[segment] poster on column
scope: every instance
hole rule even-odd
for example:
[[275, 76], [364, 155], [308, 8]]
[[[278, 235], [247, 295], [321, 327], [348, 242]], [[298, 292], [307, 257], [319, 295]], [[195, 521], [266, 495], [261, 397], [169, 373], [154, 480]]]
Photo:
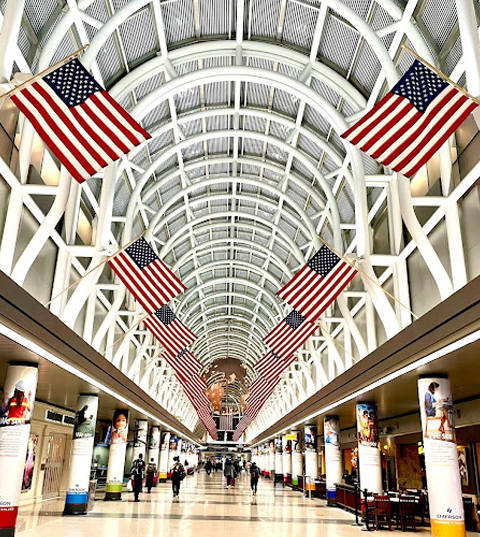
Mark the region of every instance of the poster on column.
[[65, 512], [86, 512], [94, 440], [96, 421], [98, 406], [98, 395], [79, 395], [77, 403], [77, 411], [75, 417], [72, 445], [71, 458], [68, 481], [67, 490]]
[[145, 454], [147, 441], [148, 431], [148, 421], [142, 419], [140, 420], [136, 420], [135, 425], [136, 433], [133, 452], [133, 456], [132, 460], [136, 460], [141, 452], [145, 461]]
[[336, 496], [336, 484], [341, 483], [342, 475], [342, 465], [340, 443], [340, 423], [338, 417], [327, 416], [324, 421], [325, 454], [326, 476], [327, 500], [333, 500]]
[[152, 457], [154, 464], [158, 466], [159, 462], [160, 437], [160, 428], [157, 426], [152, 426], [150, 430], [149, 447], [148, 461], [146, 462], [151, 462]]
[[8, 479], [0, 478], [0, 530], [15, 527], [18, 510], [18, 505], [22, 488], [22, 479], [24, 475], [25, 459], [29, 442], [30, 430], [30, 425], [37, 382], [37, 368], [29, 365], [9, 365], [0, 410], [0, 476], [8, 476]]
[[378, 421], [377, 408], [375, 403], [359, 403], [356, 408], [357, 412], [357, 427], [358, 447], [361, 488], [366, 489], [371, 492], [379, 493], [383, 491], [381, 464], [381, 453], [379, 447], [379, 425]]
[[122, 490], [125, 462], [125, 458], [128, 434], [129, 410], [117, 409], [114, 413], [112, 425], [112, 433], [110, 439], [110, 445], [107, 475], [106, 491], [107, 499], [120, 499]]
[[418, 382], [419, 403], [424, 443], [424, 450], [430, 514], [432, 533], [433, 537], [446, 535], [450, 537], [465, 536], [465, 529], [461, 482], [453, 416], [453, 405], [450, 385], [450, 381], [445, 378], [420, 378]]
[[305, 449], [306, 451], [310, 450], [312, 451], [316, 451], [317, 447], [317, 427], [312, 425], [310, 425], [305, 427]]
[[168, 460], [170, 436], [170, 432], [164, 432], [162, 435], [160, 456], [159, 469], [159, 479], [163, 480], [167, 480], [168, 466]]

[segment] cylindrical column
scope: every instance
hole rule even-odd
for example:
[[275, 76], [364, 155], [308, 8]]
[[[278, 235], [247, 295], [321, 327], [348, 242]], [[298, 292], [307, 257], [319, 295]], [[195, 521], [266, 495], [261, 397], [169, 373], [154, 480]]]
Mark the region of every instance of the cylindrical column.
[[125, 459], [127, 443], [129, 411], [122, 409], [116, 409], [114, 412], [112, 426], [107, 474], [105, 501], [122, 499], [122, 490], [125, 465]]
[[291, 453], [292, 449], [292, 444], [291, 439], [287, 439], [287, 435], [284, 435], [282, 439], [283, 451], [283, 469], [284, 479], [286, 484], [291, 485], [292, 463], [292, 457]]
[[274, 478], [275, 472], [275, 445], [274, 440], [273, 440], [269, 442], [269, 462], [268, 466], [269, 472], [270, 477]]
[[317, 442], [317, 429], [316, 425], [307, 425], [305, 428], [305, 475], [306, 477], [305, 490], [315, 490], [314, 479], [318, 479], [318, 465]]
[[291, 432], [293, 440], [292, 441], [292, 485], [296, 487], [298, 486], [298, 476], [303, 476], [303, 468], [302, 445], [302, 434], [300, 430], [295, 430]]
[[87, 510], [90, 474], [94, 442], [95, 429], [98, 406], [98, 396], [95, 394], [81, 394], [78, 398], [73, 435], [67, 488], [66, 501], [64, 511], [64, 515], [68, 515], [85, 514]]
[[148, 421], [144, 419], [140, 419], [135, 421], [135, 435], [133, 452], [132, 461], [137, 460], [141, 453], [144, 460], [145, 460], [147, 440], [148, 430]]
[[447, 378], [437, 377], [419, 378], [418, 383], [419, 400], [424, 444], [424, 451], [432, 537], [462, 537], [466, 536], [461, 484], [453, 415], [453, 407], [450, 382]]
[[164, 482], [167, 480], [167, 476], [169, 467], [168, 465], [169, 459], [169, 452], [170, 432], [166, 431], [162, 433], [162, 438], [160, 452], [160, 456], [158, 472], [158, 477], [159, 481]]
[[177, 449], [178, 439], [174, 436], [170, 436], [169, 443], [168, 463], [167, 468], [167, 478], [171, 478], [171, 473], [170, 471], [174, 463], [174, 459], [177, 455]]
[[157, 467], [158, 471], [159, 460], [160, 444], [160, 428], [157, 426], [152, 426], [150, 430], [149, 447], [148, 455], [148, 459], [147, 463], [153, 462]]
[[274, 464], [275, 476], [283, 480], [283, 476], [284, 472], [283, 467], [283, 452], [282, 437], [277, 437], [275, 440], [275, 460]]
[[360, 486], [362, 490], [366, 489], [370, 492], [379, 493], [383, 491], [381, 463], [381, 453], [379, 447], [379, 426], [378, 421], [377, 408], [375, 403], [361, 403], [356, 406], [357, 412], [358, 458], [359, 462]]
[[14, 535], [20, 497], [30, 430], [30, 424], [37, 385], [37, 368], [36, 364], [11, 363], [8, 367], [4, 390], [4, 397], [0, 407], [0, 477], [0, 537], [10, 537]]
[[325, 456], [326, 478], [326, 487], [327, 503], [331, 505], [336, 505], [336, 484], [341, 483], [342, 477], [342, 465], [340, 439], [340, 424], [337, 416], [326, 416], [324, 422]]

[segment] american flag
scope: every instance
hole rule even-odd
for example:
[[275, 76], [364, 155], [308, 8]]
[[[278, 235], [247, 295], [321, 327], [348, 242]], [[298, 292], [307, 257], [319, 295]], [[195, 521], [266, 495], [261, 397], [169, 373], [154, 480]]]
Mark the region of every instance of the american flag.
[[198, 374], [202, 367], [202, 365], [194, 355], [186, 349], [183, 349], [180, 353], [176, 354], [168, 350], [164, 351], [163, 356], [168, 364], [183, 378], [187, 378], [194, 374], [198, 376]]
[[357, 269], [352, 266], [324, 245], [309, 261], [277, 294], [290, 304], [310, 322], [315, 322], [331, 303], [335, 300], [357, 273]]
[[273, 353], [283, 360], [289, 360], [292, 356], [317, 329], [316, 325], [310, 322], [294, 309], [290, 314], [277, 325], [264, 339], [265, 344], [268, 345]]
[[254, 368], [264, 379], [268, 380], [276, 378], [280, 376], [296, 359], [293, 355], [287, 360], [282, 360], [272, 352], [269, 352], [262, 358], [254, 364]]
[[185, 290], [186, 288], [170, 269], [158, 258], [153, 250], [144, 238], [140, 238], [109, 260], [108, 264], [139, 302], [147, 313], [153, 313], [158, 307], [163, 305]]
[[13, 92], [11, 99], [32, 124], [47, 146], [78, 182], [82, 182], [141, 143], [149, 139], [150, 135], [100, 86], [77, 59], [73, 59], [44, 76]]
[[341, 136], [389, 168], [408, 177], [412, 176], [432, 157], [468, 116], [478, 105], [458, 89], [418, 60], [415, 60], [409, 70], [382, 100], [358, 122], [345, 132]]
[[146, 318], [144, 322], [146, 326], [154, 336], [161, 344], [165, 349], [175, 356], [179, 354], [198, 337], [193, 332], [178, 319], [168, 305], [164, 305], [153, 313], [150, 317]]

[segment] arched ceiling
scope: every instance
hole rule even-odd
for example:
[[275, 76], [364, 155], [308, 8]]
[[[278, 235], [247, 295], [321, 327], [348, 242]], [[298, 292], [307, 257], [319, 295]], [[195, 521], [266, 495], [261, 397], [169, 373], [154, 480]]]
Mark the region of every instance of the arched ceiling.
[[[320, 244], [319, 235], [338, 249], [368, 256], [366, 216], [382, 190], [366, 184], [365, 178], [381, 171], [377, 163], [350, 147], [338, 136], [368, 105], [376, 101], [407, 67], [410, 59], [399, 46], [406, 42], [434, 63], [439, 56], [448, 75], [459, 56], [454, 1], [443, 2], [441, 11], [432, 0], [41, 0], [27, 0], [19, 47], [33, 70], [40, 70], [90, 42], [82, 61], [152, 135], [152, 139], [123, 158], [115, 169], [111, 228], [120, 245], [144, 231], [160, 255], [179, 275], [189, 289], [172, 304], [175, 312], [200, 336], [190, 350], [206, 365], [226, 356], [240, 359], [249, 367], [266, 352], [262, 339], [289, 310], [275, 295]], [[94, 216], [94, 204], [99, 202], [103, 177], [90, 178], [81, 193], [84, 210]]]

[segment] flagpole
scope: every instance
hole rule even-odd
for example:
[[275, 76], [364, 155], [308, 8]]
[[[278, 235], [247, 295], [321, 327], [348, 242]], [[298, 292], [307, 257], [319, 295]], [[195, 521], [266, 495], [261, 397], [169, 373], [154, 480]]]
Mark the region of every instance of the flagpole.
[[132, 327], [119, 338], [111, 345], [104, 351], [103, 356], [105, 356], [110, 349], [111, 349], [118, 343], [122, 340], [130, 333], [134, 330], [144, 321], [153, 314], [147, 314], [142, 318]]
[[317, 321], [316, 323], [321, 329], [323, 333], [327, 335], [329, 339], [335, 343], [344, 351], [346, 355], [350, 356], [353, 362], [353, 363], [357, 363], [358, 361], [351, 353], [347, 351], [343, 345], [337, 340], [330, 335], [328, 331], [320, 322], [321, 321]]
[[456, 83], [437, 68], [428, 62], [420, 56], [414, 51], [404, 44], [402, 44], [401, 47], [412, 54], [414, 57], [423, 63], [444, 79], [455, 87], [465, 95], [479, 105], [480, 105], [480, 100], [476, 98], [467, 92], [463, 87]]
[[82, 47], [70, 55], [50, 66], [31, 78], [5, 93], [0, 96], [0, 100], [8, 96], [22, 87], [32, 83], [35, 80], [44, 76], [48, 73], [54, 70], [77, 56], [87, 49], [91, 44], [87, 44]]
[[392, 299], [407, 311], [408, 311], [417, 321], [419, 317], [412, 311], [394, 296], [385, 289], [367, 273], [357, 266], [351, 261], [324, 241], [320, 236], [318, 236], [319, 240], [328, 248], [341, 258], [348, 264], [366, 277], [370, 281], [384, 292], [388, 296]]
[[73, 287], [77, 285], [81, 281], [89, 275], [107, 262], [114, 258], [137, 240], [143, 236], [148, 230], [145, 230], [135, 238], [125, 245], [112, 255], [108, 257], [86, 273], [80, 278], [74, 282], [69, 286], [58, 294], [48, 302], [43, 305], [46, 307]]

